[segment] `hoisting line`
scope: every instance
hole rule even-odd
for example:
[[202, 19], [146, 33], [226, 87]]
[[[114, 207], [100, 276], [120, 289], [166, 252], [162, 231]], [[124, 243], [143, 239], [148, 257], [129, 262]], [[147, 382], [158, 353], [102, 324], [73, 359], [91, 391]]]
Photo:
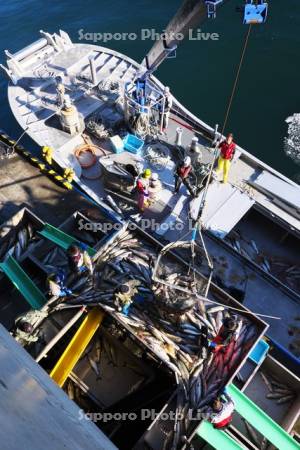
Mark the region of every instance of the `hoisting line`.
[[221, 134], [221, 136], [223, 135], [226, 127], [229, 115], [232, 105], [239, 79], [241, 70], [243, 64], [244, 58], [248, 45], [251, 32], [252, 28], [252, 24], [250, 24], [247, 32], [240, 60], [233, 87], [231, 94], [226, 112], [223, 126]]
[[[195, 277], [195, 267], [194, 263], [195, 253], [195, 244], [197, 232], [201, 235], [201, 227], [200, 223], [205, 204], [206, 197], [215, 161], [216, 161], [218, 146], [218, 142], [216, 142], [214, 153], [214, 157], [211, 166], [202, 200], [201, 204], [198, 218], [192, 232], [191, 242], [192, 252], [192, 264], [194, 272], [194, 279]], [[238, 83], [245, 55], [247, 49], [252, 28], [252, 24], [250, 24], [246, 35], [242, 52], [232, 91], [230, 97], [227, 108], [221, 133], [221, 137], [223, 136], [228, 120]], [[235, 307], [227, 306], [228, 309], [259, 316], [261, 317], [278, 320], [282, 320], [281, 317], [274, 316], [257, 313], [250, 311], [249, 312]], [[175, 289], [185, 292], [190, 293], [186, 290], [177, 286], [176, 287], [165, 282], [159, 281], [160, 283], [164, 284], [169, 287]], [[210, 300], [206, 298], [205, 300], [210, 303], [222, 306], [224, 305], [214, 300]], [[205, 244], [204, 249], [206, 253]], [[184, 235], [185, 237], [189, 232]], [[205, 243], [202, 241], [203, 245]], [[197, 297], [197, 295], [193, 294]]]
[[[244, 59], [245, 55], [247, 49], [252, 28], [252, 24], [250, 24], [246, 35], [241, 55], [233, 87], [231, 93], [226, 112], [223, 125], [220, 136], [222, 137], [225, 131], [231, 109], [233, 101], [236, 91]], [[201, 220], [201, 219], [205, 205], [207, 193], [216, 159], [217, 159], [218, 141], [216, 141], [213, 160], [211, 164], [210, 170], [208, 175], [206, 184], [201, 203], [198, 217], [196, 226], [200, 226], [198, 224]]]

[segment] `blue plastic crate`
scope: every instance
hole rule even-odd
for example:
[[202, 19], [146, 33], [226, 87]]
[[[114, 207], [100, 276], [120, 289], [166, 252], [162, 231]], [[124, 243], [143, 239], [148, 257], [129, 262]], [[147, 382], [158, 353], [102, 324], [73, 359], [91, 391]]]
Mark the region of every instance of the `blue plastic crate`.
[[131, 134], [127, 134], [127, 135], [123, 140], [124, 145], [124, 149], [132, 153], [136, 154], [140, 154], [145, 141]]
[[262, 341], [261, 339], [252, 351], [249, 356], [249, 359], [253, 361], [254, 363], [259, 364], [262, 362], [266, 355], [269, 349], [269, 345], [263, 340]]

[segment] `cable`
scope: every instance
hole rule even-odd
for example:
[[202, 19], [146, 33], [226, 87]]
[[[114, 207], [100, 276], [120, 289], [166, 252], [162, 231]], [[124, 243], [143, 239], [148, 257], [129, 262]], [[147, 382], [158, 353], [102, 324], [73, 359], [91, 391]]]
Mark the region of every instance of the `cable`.
[[244, 314], [249, 314], [276, 320], [282, 320], [282, 318], [280, 317], [262, 314], [251, 311], [250, 310], [248, 311], [244, 309], [237, 308], [218, 302], [214, 300], [211, 300], [207, 298], [204, 298], [198, 294], [197, 294], [179, 286], [165, 282], [166, 281], [154, 279], [153, 281], [163, 284], [172, 289], [175, 289], [188, 294], [193, 297], [195, 297], [198, 299], [203, 300], [203, 299], [209, 303], [216, 304], [214, 305], [222, 306], [229, 309], [240, 312]]
[[[207, 194], [215, 162], [217, 158], [218, 144], [217, 140], [214, 150], [213, 161], [212, 161], [205, 188], [200, 206], [197, 220], [193, 229], [191, 242], [192, 258], [192, 262], [189, 266], [189, 272], [192, 264], [195, 279], [195, 270], [194, 259], [195, 255], [194, 251], [194, 247], [197, 231], [201, 234], [201, 219], [205, 206]], [[250, 24], [246, 35], [236, 75], [226, 111], [221, 134], [221, 138], [224, 134], [235, 95], [241, 71], [249, 40], [252, 28], [252, 24]], [[276, 320], [281, 320], [281, 318], [279, 317], [261, 314], [229, 306], [226, 308], [239, 312]], [[179, 290], [189, 294], [192, 294], [185, 289], [172, 285], [161, 280], [156, 280], [170, 288]], [[226, 305], [212, 300], [206, 299], [207, 302], [217, 305], [224, 306]], [[176, 243], [180, 241], [179, 238], [171, 247], [176, 247]], [[196, 298], [202, 297], [197, 294], [192, 293]], [[187, 232], [184, 237], [188, 234]], [[204, 244], [204, 249], [206, 250]]]
[[250, 24], [247, 32], [240, 60], [233, 87], [230, 98], [228, 104], [224, 120], [221, 136], [223, 136], [228, 120], [229, 115], [232, 105], [239, 79], [241, 70], [243, 64], [244, 58], [248, 45], [251, 32], [252, 28], [252, 24]]
[[[231, 93], [226, 112], [221, 133], [221, 136], [223, 136], [227, 124], [233, 101], [236, 91], [240, 75], [241, 70], [248, 45], [251, 32], [252, 28], [252, 24], [250, 24], [246, 35], [236, 75]], [[205, 208], [206, 200], [208, 189], [211, 179], [213, 170], [217, 157], [218, 145], [218, 140], [215, 145], [213, 156], [213, 160], [212, 160], [206, 183], [201, 202], [199, 209], [198, 217], [196, 223], [194, 227], [192, 241], [195, 239], [198, 229], [202, 230], [201, 229], [201, 220]]]
[[[251, 32], [252, 28], [252, 24], [250, 24], [246, 35], [237, 71], [234, 83], [229, 100], [226, 111], [222, 129], [221, 133], [221, 137], [223, 136], [225, 131], [231, 109], [233, 101], [236, 91], [240, 75], [241, 70], [248, 45]], [[217, 140], [214, 150], [213, 158], [207, 180], [200, 207], [198, 221], [200, 221], [204, 211], [206, 198], [213, 170], [217, 156], [217, 152], [219, 143]]]

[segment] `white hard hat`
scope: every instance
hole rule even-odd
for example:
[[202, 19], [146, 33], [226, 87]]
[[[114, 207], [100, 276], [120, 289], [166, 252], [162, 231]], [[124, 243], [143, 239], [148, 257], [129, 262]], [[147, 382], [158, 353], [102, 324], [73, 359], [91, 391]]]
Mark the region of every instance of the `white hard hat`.
[[170, 89], [167, 85], [164, 89], [165, 94], [166, 93], [169, 93], [170, 91]]
[[157, 181], [159, 178], [158, 174], [157, 173], [153, 173], [151, 177], [151, 178], [153, 181]]
[[184, 164], [185, 166], [189, 166], [191, 163], [191, 158], [188, 156], [184, 158]]

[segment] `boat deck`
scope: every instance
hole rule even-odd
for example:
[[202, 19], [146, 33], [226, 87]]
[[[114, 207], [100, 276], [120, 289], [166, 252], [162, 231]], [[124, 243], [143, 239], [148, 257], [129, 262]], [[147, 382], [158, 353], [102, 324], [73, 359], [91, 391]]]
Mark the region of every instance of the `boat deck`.
[[[60, 46], [61, 40], [54, 34], [54, 39], [58, 44], [59, 50], [51, 48], [49, 55], [41, 64], [34, 55], [19, 63], [23, 75], [16, 85], [9, 84], [8, 93], [11, 108], [20, 125], [24, 128], [28, 127], [28, 133], [40, 146], [47, 145], [54, 148], [56, 161], [63, 167], [68, 167], [74, 160], [73, 154], [76, 147], [84, 142], [82, 135], [71, 137], [57, 126], [56, 84], [55, 77], [61, 76], [67, 92], [85, 121], [94, 114], [113, 123], [123, 118], [122, 105], [115, 105], [117, 95], [108, 90], [99, 88], [98, 84], [105, 87], [111, 82], [119, 82], [121, 93], [126, 83], [130, 82], [142, 68], [138, 63], [119, 53], [100, 46], [81, 44], [72, 44], [66, 34], [62, 33], [64, 45]], [[296, 233], [300, 230], [299, 209], [287, 207], [285, 198], [274, 198], [274, 192], [262, 189], [263, 181], [259, 189], [256, 184], [259, 176], [266, 172], [270, 175], [276, 193], [285, 186], [292, 191], [291, 195], [299, 194], [299, 187], [294, 183], [264, 164], [242, 149], [238, 148], [237, 155], [232, 165], [229, 181], [233, 188], [245, 193], [269, 213], [282, 221]], [[182, 141], [183, 146], [189, 146], [192, 138], [195, 134], [199, 137], [203, 148], [204, 159], [212, 157], [211, 140], [206, 137], [213, 137], [213, 130], [190, 113], [174, 98], [173, 116], [164, 139], [171, 145], [175, 142], [177, 126], [181, 126], [183, 130]], [[98, 202], [103, 198], [103, 187], [100, 182], [87, 181], [78, 175], [78, 183]], [[89, 57], [94, 58], [97, 83], [92, 83], [89, 63]], [[162, 90], [163, 86], [156, 78], [151, 77], [153, 85], [157, 90]], [[244, 196], [238, 201], [234, 197], [234, 206], [241, 209], [241, 215], [245, 214], [241, 204]], [[227, 205], [229, 211], [233, 201], [229, 198]], [[168, 207], [169, 199], [167, 195], [165, 203]]]
[[[85, 142], [81, 134], [71, 137], [57, 127], [55, 87], [55, 76], [62, 76], [66, 90], [86, 122], [92, 117], [101, 117], [113, 124], [123, 117], [122, 107], [115, 104], [115, 97], [110, 90], [99, 89], [97, 85], [106, 86], [111, 82], [117, 81], [122, 88], [125, 83], [132, 81], [141, 67], [138, 63], [123, 55], [103, 47], [83, 44], [72, 44], [63, 35], [64, 45], [59, 50], [51, 51], [41, 64], [35, 56], [20, 64], [23, 74], [17, 84], [9, 84], [8, 95], [12, 111], [23, 129], [28, 128], [28, 134], [41, 146], [48, 145], [55, 150], [54, 160], [62, 167], [74, 166], [77, 173], [76, 180], [79, 186], [99, 204], [107, 206], [106, 194], [102, 177], [91, 180], [83, 175], [75, 162], [74, 152], [77, 147]], [[225, 185], [214, 179], [208, 189], [208, 200], [202, 219], [203, 227], [207, 229], [212, 236], [216, 236], [220, 241], [207, 237], [209, 250], [216, 259], [224, 257], [229, 267], [228, 273], [222, 273], [221, 282], [228, 285], [228, 280], [238, 288], [248, 279], [244, 303], [257, 312], [279, 316], [282, 320], [269, 322], [271, 326], [270, 333], [277, 340], [287, 346], [290, 341], [286, 330], [299, 312], [299, 304], [295, 299], [297, 295], [280, 288], [269, 275], [254, 268], [246, 258], [240, 258], [220, 245], [224, 239], [253, 207], [258, 208], [267, 217], [298, 238], [300, 234], [300, 218], [297, 200], [300, 196], [300, 187], [245, 151], [238, 147], [230, 172], [229, 182]], [[182, 127], [182, 146], [188, 148], [195, 134], [199, 139], [203, 162], [208, 163], [213, 159], [212, 141], [214, 134], [212, 129], [189, 112], [174, 98], [173, 108], [166, 135], [161, 135], [158, 140], [173, 150], [173, 155], [167, 168], [160, 171], [154, 166], [164, 184], [164, 189], [157, 203], [143, 214], [145, 218], [152, 218], [159, 224], [178, 224], [184, 227], [164, 230], [160, 229], [158, 235], [165, 242], [178, 240], [189, 228], [188, 218], [193, 214], [197, 215], [201, 196], [192, 202], [184, 186], [177, 195], [173, 195], [174, 182], [172, 174], [175, 162], [179, 159], [178, 148], [174, 147], [177, 127]], [[136, 198], [131, 195], [124, 198], [115, 196], [121, 209], [125, 206], [124, 213], [127, 217], [136, 213]], [[95, 60], [97, 83], [92, 83], [89, 63], [91, 55]], [[154, 87], [162, 91], [165, 87], [154, 77], [150, 77]], [[297, 262], [299, 258], [296, 248], [290, 257]], [[111, 155], [113, 150], [106, 146], [106, 154]], [[296, 199], [293, 205], [290, 199]]]

